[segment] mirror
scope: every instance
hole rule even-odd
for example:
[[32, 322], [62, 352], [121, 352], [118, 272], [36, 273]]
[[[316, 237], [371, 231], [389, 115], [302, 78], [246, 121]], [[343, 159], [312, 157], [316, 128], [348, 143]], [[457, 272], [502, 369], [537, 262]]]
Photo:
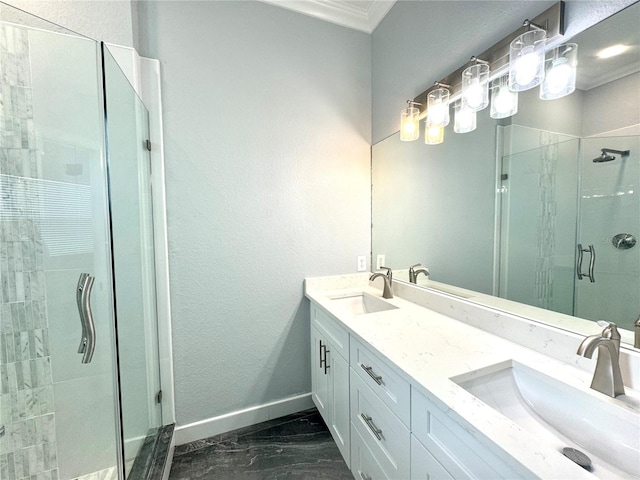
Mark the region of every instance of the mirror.
[[[450, 124], [445, 130], [444, 143], [435, 146], [425, 145], [423, 140], [401, 143], [398, 132], [372, 147], [372, 265], [382, 264], [393, 269], [395, 279], [408, 281], [408, 268], [418, 262], [429, 269], [430, 276], [419, 275], [416, 283], [510, 311], [518, 305], [529, 305], [585, 319], [613, 321], [628, 331], [623, 339], [629, 341], [633, 324], [640, 314], [640, 241], [640, 187], [640, 32], [636, 26], [640, 13], [640, 3], [636, 3], [571, 39], [578, 47], [577, 90], [569, 96], [553, 101], [538, 100], [538, 88], [519, 94], [519, 113], [502, 121], [489, 118], [489, 108], [477, 113], [477, 130], [463, 134], [454, 133]], [[631, 46], [624, 54], [604, 59], [597, 57], [599, 51], [616, 43]], [[630, 152], [626, 155], [602, 153], [602, 149]]]

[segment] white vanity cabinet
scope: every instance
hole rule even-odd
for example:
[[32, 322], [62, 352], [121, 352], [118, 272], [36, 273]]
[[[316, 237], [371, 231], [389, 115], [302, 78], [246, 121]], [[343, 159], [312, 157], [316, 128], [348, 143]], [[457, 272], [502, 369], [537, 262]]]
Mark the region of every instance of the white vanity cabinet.
[[536, 476], [518, 465], [509, 466], [452, 419], [421, 392], [412, 387], [411, 398], [411, 429], [412, 433], [411, 446], [411, 480], [440, 479], [451, 479], [462, 480], [478, 478], [505, 479], [533, 478]]
[[414, 385], [402, 371], [377, 350], [350, 333], [340, 321], [312, 302], [311, 315], [312, 399], [326, 423], [339, 449], [356, 480], [427, 480], [501, 479], [535, 478], [534, 474], [520, 465], [505, 452], [491, 448], [470, 433], [434, 401], [420, 385]]
[[356, 457], [360, 463], [353, 462], [352, 471], [356, 477], [377, 479], [408, 479], [410, 472], [410, 433], [409, 429], [410, 407], [410, 385], [396, 373], [392, 367], [379, 356], [367, 348], [352, 336], [350, 342], [350, 356], [351, 362], [350, 383], [352, 438], [352, 458]]
[[350, 466], [351, 447], [350, 443], [349, 402], [349, 334], [335, 321], [312, 303], [311, 308], [311, 352], [312, 374], [312, 399], [321, 414], [331, 433], [346, 463]]

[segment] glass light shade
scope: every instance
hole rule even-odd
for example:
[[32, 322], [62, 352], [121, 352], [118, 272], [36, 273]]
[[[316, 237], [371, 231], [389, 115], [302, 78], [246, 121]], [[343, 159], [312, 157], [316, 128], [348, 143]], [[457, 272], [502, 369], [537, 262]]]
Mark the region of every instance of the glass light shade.
[[491, 83], [491, 100], [490, 117], [496, 119], [507, 118], [517, 113], [518, 109], [518, 93], [509, 90], [508, 80], [508, 76], [507, 75], [494, 79]]
[[463, 71], [462, 76], [462, 96], [465, 101], [467, 106], [475, 111], [479, 111], [485, 108], [489, 105], [489, 65], [485, 64], [476, 64], [470, 66]]
[[466, 133], [475, 130], [477, 125], [477, 115], [476, 110], [472, 108], [462, 99], [454, 104], [454, 132], [459, 133]]
[[575, 91], [576, 79], [577, 55], [577, 44], [564, 44], [547, 52], [545, 64], [545, 77], [540, 87], [540, 99], [549, 100], [560, 98], [569, 95]]
[[450, 120], [449, 107], [449, 102], [450, 92], [447, 88], [439, 87], [428, 93], [427, 100], [427, 122], [434, 125], [438, 125], [443, 127], [449, 124]]
[[402, 110], [401, 114], [400, 141], [413, 141], [418, 139], [420, 134], [419, 127], [419, 109], [415, 107], [409, 107]]
[[540, 84], [543, 80], [544, 74], [546, 31], [537, 29], [527, 31], [512, 41], [510, 45], [509, 62], [509, 88], [513, 91], [523, 91], [528, 90]]
[[444, 126], [431, 123], [428, 119], [426, 122], [425, 135], [425, 144], [430, 145], [434, 145], [438, 144], [443, 143], [444, 135]]

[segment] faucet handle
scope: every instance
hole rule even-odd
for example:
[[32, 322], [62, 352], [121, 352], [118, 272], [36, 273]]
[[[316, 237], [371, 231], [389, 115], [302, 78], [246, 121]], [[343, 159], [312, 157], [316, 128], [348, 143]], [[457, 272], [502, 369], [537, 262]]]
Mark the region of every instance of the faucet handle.
[[411, 269], [415, 269], [413, 268], [421, 266], [423, 265], [420, 263], [413, 265], [409, 268]]
[[601, 334], [602, 338], [608, 338], [614, 340], [620, 340], [621, 336], [615, 323], [601, 320], [597, 322], [599, 326], [604, 327]]
[[382, 270], [387, 270], [386, 275], [391, 283], [392, 279], [392, 269], [388, 267], [382, 266], [380, 266], [381, 271]]

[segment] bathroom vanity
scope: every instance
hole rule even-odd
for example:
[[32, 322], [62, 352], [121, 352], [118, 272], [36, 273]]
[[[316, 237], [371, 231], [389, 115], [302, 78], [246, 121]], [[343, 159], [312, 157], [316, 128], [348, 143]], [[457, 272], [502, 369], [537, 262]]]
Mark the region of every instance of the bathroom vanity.
[[[355, 479], [567, 478], [632, 478], [640, 476], [640, 396], [632, 387], [631, 376], [637, 375], [639, 357], [629, 350], [624, 353], [621, 361], [627, 394], [613, 399], [589, 388], [595, 362], [575, 355], [582, 336], [522, 319], [445, 293], [394, 283], [394, 299], [381, 299], [381, 291], [371, 285], [367, 274], [351, 275], [306, 279], [305, 292], [310, 301], [312, 381], [313, 397]], [[590, 472], [568, 459], [562, 452], [564, 447], [575, 448], [589, 456], [592, 463]], [[497, 335], [471, 325], [464, 318], [492, 320], [502, 334]]]

